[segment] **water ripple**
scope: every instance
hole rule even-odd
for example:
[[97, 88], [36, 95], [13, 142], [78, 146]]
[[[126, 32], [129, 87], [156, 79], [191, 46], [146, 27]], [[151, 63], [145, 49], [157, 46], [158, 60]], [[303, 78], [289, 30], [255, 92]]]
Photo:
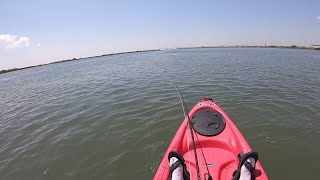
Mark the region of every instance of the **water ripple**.
[[[199, 49], [163, 51], [94, 58], [33, 68], [0, 75], [0, 179], [126, 179], [151, 179], [167, 147], [183, 119], [179, 98], [169, 79], [176, 81], [184, 96], [189, 109], [203, 97], [211, 97], [222, 107], [233, 120], [253, 148], [259, 152], [259, 158], [271, 179], [317, 179], [318, 155], [320, 143], [314, 140], [320, 139], [320, 95], [320, 60], [319, 52], [313, 51], [282, 49], [222, 49]], [[298, 161], [307, 161], [308, 165], [305, 169], [294, 165]], [[283, 174], [283, 167], [299, 173]]]

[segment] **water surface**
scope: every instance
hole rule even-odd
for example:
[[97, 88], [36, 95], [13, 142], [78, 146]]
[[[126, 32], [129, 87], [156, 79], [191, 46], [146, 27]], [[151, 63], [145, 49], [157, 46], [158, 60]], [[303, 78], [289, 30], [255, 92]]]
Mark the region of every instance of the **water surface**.
[[213, 98], [233, 120], [254, 150], [259, 152], [261, 162], [270, 179], [318, 179], [320, 141], [320, 51], [281, 49], [230, 49], [202, 49], [174, 50], [127, 54], [93, 58], [32, 68], [0, 75], [0, 179], [75, 179], [79, 180], [120, 179], [151, 179], [180, 123], [184, 118], [175, 89], [168, 79], [172, 79], [180, 88], [190, 110], [203, 96]]

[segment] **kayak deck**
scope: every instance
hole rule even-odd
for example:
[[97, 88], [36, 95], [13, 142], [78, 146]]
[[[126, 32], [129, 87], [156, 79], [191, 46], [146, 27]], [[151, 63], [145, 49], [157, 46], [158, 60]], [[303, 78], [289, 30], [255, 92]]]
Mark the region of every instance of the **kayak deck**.
[[[201, 179], [205, 179], [206, 174], [209, 172], [213, 179], [232, 179], [233, 172], [237, 169], [239, 161], [237, 156], [240, 152], [245, 153], [252, 151], [250, 147], [240, 132], [231, 120], [219, 106], [209, 99], [203, 99], [195, 105], [195, 107], [190, 111], [189, 116], [192, 120], [192, 123], [195, 124], [195, 122], [197, 113], [204, 110], [216, 112], [221, 115], [225, 123], [225, 124], [221, 131], [217, 133], [212, 133], [215, 135], [205, 135], [201, 130], [193, 131], [195, 142]], [[184, 158], [187, 169], [191, 175], [191, 179], [197, 179], [197, 175], [196, 164], [191, 135], [188, 119], [186, 117], [173, 139], [153, 179], [168, 179], [170, 170], [168, 158], [169, 152], [173, 150], [180, 152]], [[259, 161], [256, 164], [256, 169], [254, 173], [257, 180], [262, 179], [268, 179]], [[208, 122], [207, 126], [212, 126], [211, 129], [219, 129], [223, 124], [219, 119], [212, 122]]]

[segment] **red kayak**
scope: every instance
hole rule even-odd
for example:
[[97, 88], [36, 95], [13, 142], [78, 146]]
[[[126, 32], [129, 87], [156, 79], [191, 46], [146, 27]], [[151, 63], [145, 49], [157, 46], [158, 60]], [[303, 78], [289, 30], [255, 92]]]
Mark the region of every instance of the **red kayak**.
[[[169, 153], [173, 151], [180, 153], [184, 160], [186, 168], [190, 175], [190, 179], [208, 179], [209, 173], [214, 180], [229, 180], [233, 179], [234, 173], [238, 168], [241, 158], [245, 154], [249, 154], [252, 150], [240, 132], [232, 121], [221, 108], [210, 99], [203, 99], [196, 104], [189, 114], [190, 120], [187, 116], [178, 130], [165, 154], [159, 167], [154, 177], [155, 180], [167, 180], [170, 175], [170, 169], [168, 157]], [[258, 159], [252, 172], [256, 180], [267, 180], [268, 178]], [[193, 123], [190, 131], [189, 122]], [[194, 141], [192, 141], [192, 136], [194, 136]]]

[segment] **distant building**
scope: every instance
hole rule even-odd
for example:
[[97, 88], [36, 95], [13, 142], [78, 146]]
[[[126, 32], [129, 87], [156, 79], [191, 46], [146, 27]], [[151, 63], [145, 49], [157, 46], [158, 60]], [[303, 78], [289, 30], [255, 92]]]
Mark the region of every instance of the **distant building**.
[[320, 45], [311, 45], [311, 48], [320, 48]]

